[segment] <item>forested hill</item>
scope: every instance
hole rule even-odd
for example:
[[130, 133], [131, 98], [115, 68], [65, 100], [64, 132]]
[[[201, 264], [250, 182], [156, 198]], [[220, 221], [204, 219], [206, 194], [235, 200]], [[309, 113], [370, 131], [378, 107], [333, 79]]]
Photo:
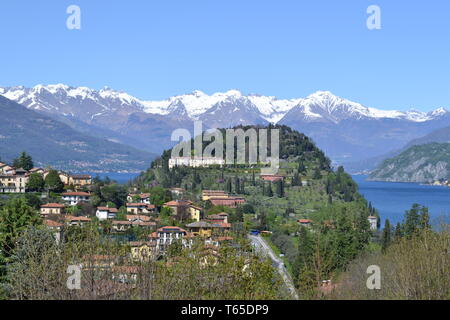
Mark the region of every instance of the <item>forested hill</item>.
[[[283, 260], [301, 292], [307, 292], [305, 284], [314, 285], [316, 275], [322, 279], [330, 279], [344, 269], [348, 263], [364, 252], [368, 248], [372, 236], [367, 218], [372, 215], [378, 216], [377, 211], [359, 194], [357, 185], [341, 166], [335, 172], [330, 165], [330, 161], [320, 149], [306, 136], [285, 126], [272, 126], [280, 130], [280, 164], [279, 175], [283, 178], [270, 181], [261, 176], [261, 165], [227, 165], [223, 167], [216, 166], [205, 168], [176, 167], [169, 169], [168, 162], [172, 152], [168, 149], [163, 155], [152, 163], [152, 167], [135, 180], [135, 186], [141, 190], [152, 192], [160, 187], [167, 188], [175, 187], [184, 189], [182, 197], [205, 209], [205, 215], [226, 211], [230, 217], [230, 221], [237, 230], [254, 230], [269, 231], [272, 235], [265, 240], [284, 256]], [[246, 201], [245, 205], [234, 208], [215, 206], [211, 203], [202, 199], [202, 190], [222, 190], [231, 195], [242, 197]], [[317, 267], [319, 262], [314, 259], [327, 262], [318, 271]], [[319, 248], [321, 252], [315, 252], [313, 248]], [[238, 127], [246, 130], [252, 127]], [[304, 227], [302, 223], [306, 223], [308, 227]], [[263, 127], [253, 127], [259, 130]]]
[[[232, 129], [241, 129], [245, 131], [253, 128], [257, 130], [262, 129], [279, 129], [280, 131], [279, 141], [280, 147], [280, 159], [286, 161], [289, 159], [297, 159], [297, 161], [314, 162], [320, 164], [320, 169], [329, 171], [331, 168], [331, 162], [309, 137], [284, 125], [271, 125], [266, 127], [260, 126], [237, 126]], [[152, 163], [152, 167], [166, 166], [171, 156], [172, 148], [163, 152], [162, 156], [158, 158]], [[218, 129], [222, 132], [224, 139], [224, 146], [223, 150], [225, 156], [227, 148], [225, 136], [226, 136], [226, 129]], [[271, 144], [270, 135], [268, 141], [268, 151], [270, 154]], [[203, 148], [204, 148], [211, 142], [203, 142]], [[191, 139], [191, 147], [194, 148], [194, 141]], [[259, 144], [258, 146], [258, 155], [259, 153]]]
[[26, 108], [12, 101], [0, 96], [0, 113], [2, 117], [0, 124], [0, 156], [3, 161], [11, 162], [20, 152], [25, 151], [32, 155], [37, 165], [42, 166], [50, 165], [58, 169], [78, 171], [138, 171], [145, 169], [154, 157], [152, 154], [124, 145], [84, 134], [77, 131], [65, 124]]
[[450, 178], [450, 143], [430, 143], [432, 144], [416, 145], [411, 147], [397, 156], [387, 160], [376, 170], [372, 174], [370, 179], [380, 181], [403, 182], [430, 183], [440, 180], [446, 180]]

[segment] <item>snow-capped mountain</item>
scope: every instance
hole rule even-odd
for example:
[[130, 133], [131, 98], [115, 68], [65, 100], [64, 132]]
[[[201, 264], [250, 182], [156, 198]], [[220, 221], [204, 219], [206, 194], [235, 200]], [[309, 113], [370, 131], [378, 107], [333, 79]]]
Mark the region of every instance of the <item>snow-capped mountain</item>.
[[275, 123], [288, 125], [310, 136], [333, 158], [341, 161], [348, 158], [357, 159], [379, 155], [403, 146], [411, 140], [426, 135], [432, 131], [449, 125], [450, 114], [446, 109], [440, 108], [428, 113], [414, 110], [405, 112], [376, 109], [338, 97], [327, 91], [319, 91], [304, 98], [286, 99], [252, 94], [246, 95], [237, 90], [209, 95], [200, 91], [172, 97], [161, 101], [147, 101], [123, 92], [107, 88], [96, 90], [84, 87], [75, 87], [59, 84], [57, 85], [39, 85], [33, 88], [17, 87], [0, 87], [0, 94], [30, 109], [49, 115], [91, 135], [98, 135], [143, 149], [158, 152], [172, 145], [170, 138], [171, 132], [177, 128], [191, 128], [193, 120], [202, 120], [204, 127], [229, 127], [241, 124], [262, 124]]
[[277, 123], [290, 112], [297, 112], [303, 114], [305, 120], [326, 120], [338, 123], [343, 120], [351, 118], [356, 119], [366, 118], [383, 119], [402, 119], [417, 122], [423, 122], [432, 120], [448, 113], [443, 107], [429, 113], [413, 110], [407, 112], [382, 110], [366, 107], [360, 104], [338, 97], [327, 91], [319, 91], [305, 98], [290, 99], [278, 99], [272, 96], [252, 95], [244, 95], [236, 90], [208, 95], [200, 91], [195, 91], [189, 94], [175, 96], [163, 101], [146, 101], [132, 96], [124, 92], [113, 90], [107, 87], [98, 91], [85, 87], [71, 87], [61, 84], [47, 86], [39, 85], [32, 88], [18, 87], [10, 87], [0, 88], [0, 93], [7, 98], [34, 110], [58, 113], [65, 116], [77, 116], [88, 121], [106, 114], [118, 112], [122, 114], [128, 114], [140, 112], [165, 116], [173, 114], [180, 116], [185, 116], [191, 119], [199, 119], [209, 114], [214, 114], [224, 106], [234, 105], [232, 112], [238, 112], [240, 108], [251, 108], [253, 113], [258, 113], [260, 118], [271, 123]]

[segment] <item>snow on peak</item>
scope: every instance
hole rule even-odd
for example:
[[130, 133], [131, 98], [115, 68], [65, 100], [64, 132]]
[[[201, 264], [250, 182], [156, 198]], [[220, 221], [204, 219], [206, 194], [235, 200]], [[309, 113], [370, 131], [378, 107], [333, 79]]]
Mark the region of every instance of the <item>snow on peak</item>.
[[[262, 118], [272, 123], [277, 123], [290, 111], [294, 109], [303, 114], [306, 119], [312, 119], [325, 118], [336, 123], [344, 119], [353, 118], [382, 118], [403, 119], [416, 122], [422, 122], [441, 117], [449, 112], [442, 107], [428, 113], [415, 110], [405, 112], [392, 110], [382, 110], [368, 107], [339, 97], [328, 91], [316, 91], [305, 98], [287, 99], [279, 99], [275, 97], [254, 94], [244, 95], [241, 91], [234, 89], [209, 95], [201, 91], [196, 90], [189, 94], [174, 96], [162, 101], [149, 101], [141, 100], [125, 92], [116, 90], [106, 87], [98, 91], [85, 87], [73, 87], [62, 84], [40, 85], [28, 89], [23, 86], [0, 88], [0, 94], [19, 103], [35, 109], [58, 109], [61, 105], [70, 106], [76, 101], [88, 100], [100, 106], [104, 110], [115, 110], [119, 108], [128, 108], [129, 112], [136, 110], [154, 114], [167, 115], [175, 112], [196, 119], [219, 103], [226, 102], [234, 103], [237, 108], [246, 106], [250, 103], [257, 108]], [[56, 96], [56, 103], [54, 99], [49, 99], [50, 95]]]

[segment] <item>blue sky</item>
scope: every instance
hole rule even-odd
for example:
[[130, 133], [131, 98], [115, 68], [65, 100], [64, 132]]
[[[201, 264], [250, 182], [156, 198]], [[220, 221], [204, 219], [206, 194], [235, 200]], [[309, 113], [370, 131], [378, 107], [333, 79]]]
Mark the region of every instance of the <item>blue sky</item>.
[[[450, 107], [450, 1], [446, 0], [370, 0], [291, 0], [176, 0], [107, 0], [52, 0], [28, 1], [3, 1], [0, 10], [0, 27], [2, 31], [0, 57], [0, 86], [48, 84], [62, 83], [99, 89], [106, 86], [125, 91], [142, 99], [163, 99], [173, 95], [187, 93], [197, 89], [209, 93], [237, 88], [245, 93], [257, 93], [285, 98], [302, 97], [319, 90], [328, 90], [338, 95], [373, 107], [403, 110], [413, 108], [426, 111], [439, 107]], [[367, 6], [377, 4], [382, 12], [382, 30], [371, 30], [366, 28]], [[76, 3], [81, 9], [82, 30], [66, 29], [67, 7]]]

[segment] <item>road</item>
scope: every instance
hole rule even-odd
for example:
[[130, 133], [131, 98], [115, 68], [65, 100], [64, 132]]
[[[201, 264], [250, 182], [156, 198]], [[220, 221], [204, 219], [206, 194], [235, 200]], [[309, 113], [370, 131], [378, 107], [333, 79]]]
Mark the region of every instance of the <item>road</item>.
[[292, 280], [285, 266], [283, 261], [277, 256], [266, 242], [259, 236], [249, 235], [249, 238], [255, 248], [256, 252], [258, 252], [266, 256], [269, 256], [274, 263], [277, 267], [277, 269], [290, 293], [295, 300], [298, 300], [299, 298], [295, 288]]

